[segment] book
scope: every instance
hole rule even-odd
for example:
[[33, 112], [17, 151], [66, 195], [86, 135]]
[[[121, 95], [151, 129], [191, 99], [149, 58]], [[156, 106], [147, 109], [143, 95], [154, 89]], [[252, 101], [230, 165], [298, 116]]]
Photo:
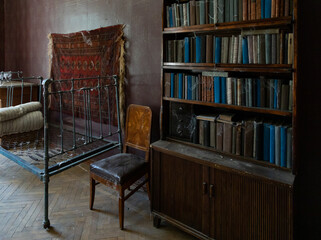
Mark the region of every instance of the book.
[[218, 7], [217, 5], [218, 12], [217, 10], [218, 14], [218, 23], [223, 23], [224, 21], [224, 15], [225, 9], [224, 11], [225, 6], [224, 4], [224, 0], [218, 0]]
[[198, 123], [199, 129], [199, 143], [200, 145], [204, 145], [205, 144], [204, 141], [204, 126], [203, 122], [205, 122], [204, 120], [200, 120], [198, 121], [199, 125]]
[[275, 18], [276, 16], [276, 0], [271, 0], [271, 18]]
[[258, 64], [258, 35], [254, 35], [252, 36], [253, 40], [253, 62], [254, 64]]
[[239, 21], [239, 0], [233, 0], [233, 21]]
[[173, 98], [175, 97], [175, 88], [174, 90], [175, 86], [175, 75], [174, 73], [170, 73], [171, 80], [170, 81], [170, 97]]
[[220, 77], [221, 83], [221, 99], [220, 103], [225, 104], [227, 103], [227, 97], [226, 95], [227, 91], [226, 82], [226, 78], [224, 77]]
[[232, 153], [232, 128], [233, 122], [224, 122], [223, 125], [223, 151], [225, 152]]
[[238, 45], [239, 43], [238, 36], [233, 36], [234, 40], [233, 41], [233, 57], [232, 62], [233, 64], [237, 64], [238, 60]]
[[243, 59], [242, 57], [243, 61], [243, 64], [248, 64], [249, 62], [248, 50], [248, 46], [247, 37], [243, 37], [242, 40], [242, 47]]
[[243, 143], [244, 141], [243, 145], [244, 149], [243, 148], [244, 156], [247, 157], [253, 157], [253, 150], [254, 132], [254, 128], [253, 121], [249, 120], [248, 120], [244, 122], [244, 126]]
[[189, 37], [185, 37], [184, 40], [184, 51], [185, 49], [184, 56], [184, 61], [185, 63], [189, 63], [190, 61], [190, 39]]
[[195, 10], [195, 25], [200, 25], [200, 1], [196, 1]]
[[221, 56], [221, 63], [228, 63], [229, 44], [229, 37], [222, 37], [222, 41]]
[[189, 100], [193, 100], [192, 97], [193, 88], [192, 81], [192, 77], [193, 76], [189, 75], [187, 77], [187, 99]]
[[232, 78], [228, 77], [227, 79], [226, 77], [226, 96], [227, 104], [231, 105], [233, 103], [232, 98], [233, 100], [232, 82]]
[[290, 0], [284, 0], [284, 16], [289, 16], [290, 14], [289, 15], [290, 7]]
[[263, 123], [259, 121], [255, 120], [253, 123], [254, 134], [253, 153], [253, 157], [257, 160], [263, 160]]
[[199, 144], [199, 124], [198, 120], [197, 120], [195, 115], [193, 115], [192, 120], [192, 128], [193, 126], [192, 133], [192, 143], [197, 144]]
[[209, 1], [211, 0], [205, 0], [205, 24], [209, 24]]
[[261, 0], [256, 0], [256, 19], [261, 19]]
[[234, 44], [234, 38], [232, 35], [230, 38], [229, 36], [229, 40], [228, 53], [228, 61], [226, 62], [230, 63], [233, 63], [233, 59], [234, 47], [233, 48]]
[[247, 35], [248, 49], [248, 60], [249, 62], [247, 63], [252, 64], [254, 63], [253, 58], [254, 58], [253, 55], [253, 35], [249, 35], [248, 37]]
[[[209, 24], [213, 24], [214, 22], [214, 5], [216, 6], [214, 2], [214, 0], [209, 0], [208, 7], [208, 22]], [[217, 0], [216, 0], [216, 2], [217, 4]], [[217, 22], [216, 20], [215, 24]], [[216, 15], [217, 17], [217, 12]]]
[[287, 130], [287, 142], [286, 159], [286, 167], [288, 168], [292, 168], [292, 127], [288, 127]]
[[195, 18], [196, 16], [196, 4], [195, 0], [190, 0], [189, 4], [190, 6], [190, 26], [192, 26], [196, 24]]
[[271, 64], [276, 64], [277, 62], [277, 35], [275, 34], [271, 34]]
[[206, 77], [207, 81], [207, 102], [214, 102], [214, 86], [213, 77], [206, 76], [208, 77]]
[[274, 164], [275, 162], [275, 126], [271, 124], [270, 127], [270, 151], [269, 156], [270, 156], [269, 160], [270, 158], [270, 163]]
[[264, 19], [265, 17], [265, 1], [267, 0], [261, 0], [261, 19]]
[[164, 73], [164, 96], [166, 97], [170, 97], [171, 95], [171, 73]]
[[201, 25], [206, 24], [205, 17], [205, 0], [199, 0], [199, 12], [200, 10], [199, 17], [200, 18], [199, 23]]
[[237, 62], [238, 64], [242, 64], [243, 63], [242, 59], [243, 55], [242, 52], [243, 54], [242, 49], [242, 38], [240, 35], [238, 38], [238, 57]]
[[236, 114], [230, 113], [226, 113], [224, 114], [220, 114], [218, 117], [219, 120], [221, 121], [225, 121], [230, 122], [234, 121], [235, 115]]
[[243, 21], [247, 21], [248, 19], [248, 5], [247, 0], [243, 0], [242, 3], [243, 15], [242, 13], [243, 19]]
[[236, 155], [240, 155], [244, 154], [242, 152], [242, 123], [238, 122], [236, 123], [235, 124], [236, 133], [235, 142], [235, 153]]
[[266, 123], [264, 123], [263, 126], [263, 160], [265, 161], [269, 161], [270, 159], [270, 124]]
[[271, 0], [265, 0], [265, 10], [264, 17], [267, 18], [271, 18], [271, 7], [272, 3], [271, 5]]
[[201, 63], [202, 61], [202, 53], [201, 55], [202, 49], [202, 41], [200, 36], [196, 36], [195, 38], [196, 58], [196, 63]]
[[271, 49], [271, 34], [265, 34], [265, 63], [267, 64], [271, 64], [272, 55], [271, 52], [272, 54]]
[[224, 0], [224, 22], [230, 22], [230, 0]]
[[249, 19], [254, 20], [256, 19], [256, 0], [250, 0], [251, 2], [251, 18]]
[[280, 131], [281, 127], [280, 125], [276, 125], [275, 128], [275, 164], [278, 166], [280, 166], [280, 158], [281, 154], [280, 141]]
[[204, 146], [210, 147], [210, 122], [208, 121], [202, 121], [203, 125], [203, 129], [204, 133], [203, 132], [204, 138]]
[[256, 79], [256, 94], [257, 92], [256, 97], [256, 105], [257, 107], [261, 107], [261, 81], [260, 79]]
[[210, 145], [208, 146], [213, 147], [215, 147], [216, 137], [216, 121], [217, 115], [200, 115], [196, 116], [196, 119], [200, 121], [205, 121], [209, 122], [209, 127], [210, 127], [209, 131], [210, 137], [209, 135]]
[[218, 23], [218, 0], [213, 0], [213, 23], [216, 24]]
[[214, 102], [217, 103], [221, 103], [221, 97], [220, 93], [221, 89], [221, 82], [220, 77], [214, 77]]
[[242, 105], [243, 91], [243, 82], [241, 78], [238, 78], [237, 81], [237, 105], [240, 106]]
[[224, 128], [223, 122], [217, 122], [216, 125], [216, 148], [217, 150], [222, 151], [223, 149], [223, 126]]
[[285, 126], [281, 126], [280, 131], [280, 157], [281, 167], [285, 167], [287, 166], [286, 159], [287, 142], [287, 127]]
[[184, 74], [180, 73], [177, 75], [179, 76], [178, 79], [178, 97], [179, 99], [183, 99], [183, 75]]
[[281, 16], [280, 13], [280, 1], [282, 0], [275, 0], [276, 4], [275, 2], [275, 17], [280, 17]]
[[264, 34], [260, 34], [259, 36], [258, 34], [258, 63], [260, 64], [264, 64], [266, 63], [265, 54], [265, 36]]
[[290, 80], [289, 83], [289, 109], [287, 110], [292, 111], [293, 109], [293, 80]]
[[282, 84], [281, 93], [281, 110], [288, 110], [289, 108], [289, 85], [285, 84]]
[[221, 37], [215, 37], [215, 62], [216, 64], [221, 62]]
[[206, 35], [206, 63], [213, 63], [213, 35]]
[[177, 43], [177, 62], [182, 63], [184, 62], [184, 47], [185, 43], [183, 39], [182, 40], [178, 40]]

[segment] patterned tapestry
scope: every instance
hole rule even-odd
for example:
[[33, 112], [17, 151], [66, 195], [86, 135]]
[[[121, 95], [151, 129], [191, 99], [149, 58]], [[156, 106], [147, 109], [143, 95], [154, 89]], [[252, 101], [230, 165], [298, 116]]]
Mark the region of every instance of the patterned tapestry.
[[[119, 88], [121, 120], [123, 125], [124, 109], [125, 102], [124, 95], [124, 74], [125, 70], [124, 55], [124, 48], [123, 29], [124, 25], [116, 25], [114, 26], [106, 27], [88, 31], [84, 31], [66, 34], [59, 34], [53, 33], [49, 35], [49, 48], [50, 70], [50, 77], [55, 80], [62, 79], [81, 78], [98, 76], [115, 75], [119, 75]], [[76, 108], [79, 108], [79, 114], [81, 114], [81, 96], [78, 97], [80, 98], [75, 100]], [[64, 111], [70, 107], [70, 100], [64, 98]], [[91, 84], [90, 80], [84, 80], [79, 87], [90, 86]], [[53, 108], [57, 109], [57, 103], [58, 99], [51, 99]], [[70, 86], [65, 86], [65, 88], [70, 88]], [[115, 109], [115, 102], [113, 106]]]

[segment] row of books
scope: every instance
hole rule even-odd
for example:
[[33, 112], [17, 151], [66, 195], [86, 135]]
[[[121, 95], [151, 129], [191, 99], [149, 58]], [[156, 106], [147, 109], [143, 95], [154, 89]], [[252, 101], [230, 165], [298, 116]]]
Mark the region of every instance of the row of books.
[[233, 154], [265, 161], [275, 165], [288, 168], [292, 168], [292, 127], [288, 125], [254, 120], [234, 120], [235, 115], [224, 114], [219, 115], [200, 115], [196, 116], [196, 125], [193, 137], [193, 142], [199, 144], [216, 149], [216, 150]]
[[174, 3], [170, 5], [166, 6], [166, 27], [174, 27], [189, 26], [207, 24], [213, 24], [226, 22], [241, 21], [280, 17], [292, 15], [293, 4], [293, 0], [197, 0], [191, 0], [188, 2]]
[[292, 111], [293, 101], [293, 80], [271, 79], [267, 79], [263, 77], [259, 78], [242, 78], [222, 77], [216, 76], [216, 77], [199, 74], [194, 75], [181, 73], [172, 73], [164, 72], [164, 96], [169, 97], [190, 100], [208, 102], [250, 107], [258, 107], [281, 110], [288, 111]]
[[[294, 49], [293, 40], [293, 33], [279, 33], [278, 29], [274, 29], [272, 30], [266, 30], [262, 31], [258, 30], [251, 32], [244, 32], [245, 35], [235, 35], [228, 37], [220, 37], [211, 35], [207, 35], [192, 37], [185, 37], [184, 39], [174, 40], [168, 40], [166, 46], [166, 62], [196, 63], [249, 64], [292, 64], [293, 62]], [[263, 33], [261, 34], [250, 34], [253, 33]]]

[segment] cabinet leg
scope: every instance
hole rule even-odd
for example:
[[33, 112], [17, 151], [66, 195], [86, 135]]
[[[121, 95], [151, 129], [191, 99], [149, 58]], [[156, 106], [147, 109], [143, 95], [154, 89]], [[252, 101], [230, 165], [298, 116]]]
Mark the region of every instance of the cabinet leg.
[[157, 228], [161, 227], [160, 226], [161, 220], [162, 219], [157, 216], [154, 216], [153, 219], [153, 226]]

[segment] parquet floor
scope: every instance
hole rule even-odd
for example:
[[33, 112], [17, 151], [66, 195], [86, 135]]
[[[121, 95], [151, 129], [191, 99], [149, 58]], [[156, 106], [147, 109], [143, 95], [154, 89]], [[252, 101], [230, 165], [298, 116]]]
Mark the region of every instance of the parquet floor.
[[88, 164], [83, 164], [68, 170], [51, 178], [49, 185], [49, 216], [52, 227], [48, 230], [42, 229], [43, 209], [43, 184], [39, 179], [13, 162], [1, 156], [0, 157], [0, 240], [13, 239], [21, 239], [25, 240], [40, 239], [89, 239], [128, 240], [169, 239], [194, 239], [194, 238], [172, 226], [163, 222], [159, 229], [154, 228], [153, 226], [149, 208], [149, 201], [146, 193], [140, 190], [125, 202], [125, 230], [121, 231], [118, 224], [118, 201], [114, 192], [101, 185], [97, 185], [94, 210], [90, 211], [88, 207], [89, 195]]

